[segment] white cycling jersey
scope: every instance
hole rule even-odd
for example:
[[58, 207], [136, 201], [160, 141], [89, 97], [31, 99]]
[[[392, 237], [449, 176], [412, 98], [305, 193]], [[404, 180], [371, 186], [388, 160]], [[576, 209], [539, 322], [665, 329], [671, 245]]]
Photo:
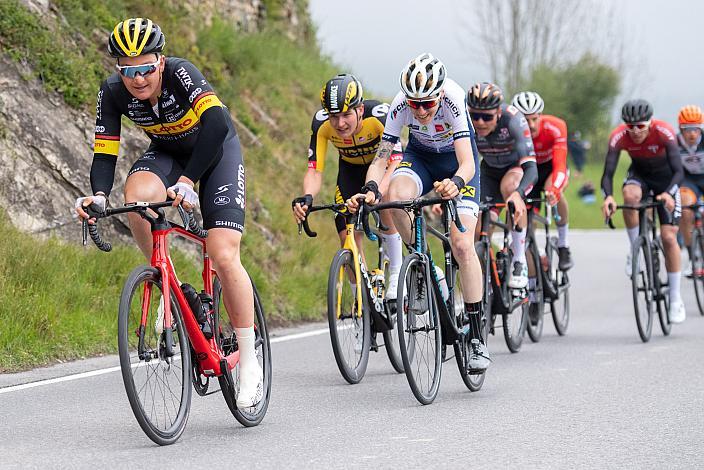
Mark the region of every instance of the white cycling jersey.
[[403, 92], [399, 92], [392, 102], [386, 122], [382, 139], [395, 144], [399, 139], [403, 127], [408, 125], [410, 133], [409, 145], [419, 150], [434, 153], [444, 153], [454, 151], [454, 141], [460, 138], [468, 138], [475, 133], [470, 123], [465, 104], [465, 92], [457, 83], [447, 78], [444, 87], [444, 94], [440, 102], [439, 108], [430, 123], [426, 125], [422, 124], [416, 120], [406, 102], [406, 98]]

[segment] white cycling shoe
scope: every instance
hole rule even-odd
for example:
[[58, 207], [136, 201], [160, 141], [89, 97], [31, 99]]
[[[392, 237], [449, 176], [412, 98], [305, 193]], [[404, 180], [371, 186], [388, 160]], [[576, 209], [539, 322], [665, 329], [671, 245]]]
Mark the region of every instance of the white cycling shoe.
[[236, 404], [238, 409], [255, 407], [263, 398], [263, 373], [259, 364], [257, 363], [253, 371], [243, 372], [240, 363], [240, 370], [239, 389], [236, 400]]
[[514, 261], [513, 266], [513, 270], [510, 278], [508, 282], [508, 287], [515, 289], [522, 289], [527, 287], [528, 283], [528, 265], [524, 262], [518, 261]]
[[669, 317], [670, 323], [675, 324], [683, 323], [686, 318], [686, 312], [684, 304], [681, 300], [677, 300], [670, 303], [669, 313]]
[[399, 271], [395, 272], [390, 272], [388, 282], [386, 287], [385, 296], [385, 300], [396, 300], [397, 298], [398, 281], [399, 277]]

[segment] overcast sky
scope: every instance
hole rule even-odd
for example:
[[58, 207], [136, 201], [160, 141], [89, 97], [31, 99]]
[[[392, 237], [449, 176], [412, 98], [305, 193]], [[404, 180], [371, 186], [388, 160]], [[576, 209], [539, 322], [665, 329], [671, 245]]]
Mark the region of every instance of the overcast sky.
[[[343, 2], [335, 0], [309, 0], [311, 13], [323, 52], [331, 56], [343, 71], [350, 71], [358, 75], [367, 89], [390, 98], [398, 91], [398, 76], [404, 65], [419, 53], [431, 52], [445, 63], [449, 75], [464, 88], [475, 82], [490, 79], [489, 69], [480, 56], [475, 62], [467, 61], [466, 44], [463, 37], [472, 35], [467, 31], [466, 17], [474, 2], [470, 0], [356, 0]], [[704, 45], [704, 0], [618, 0], [619, 20], [623, 23], [621, 40], [633, 51], [635, 60], [628, 75], [631, 81], [623, 85], [626, 95], [619, 98], [618, 108], [624, 99], [643, 97], [654, 105], [656, 117], [675, 123], [678, 109], [687, 104], [704, 105], [704, 61], [701, 56]]]

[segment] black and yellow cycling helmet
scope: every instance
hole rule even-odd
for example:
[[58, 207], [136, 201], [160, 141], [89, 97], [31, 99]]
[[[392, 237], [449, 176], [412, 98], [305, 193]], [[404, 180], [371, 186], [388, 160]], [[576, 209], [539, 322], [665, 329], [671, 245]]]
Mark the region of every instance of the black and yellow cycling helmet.
[[165, 38], [159, 26], [149, 19], [143, 18], [131, 18], [118, 23], [110, 35], [108, 45], [108, 53], [113, 57], [134, 57], [151, 53], [162, 53], [165, 43]]
[[347, 112], [348, 110], [357, 106], [363, 102], [363, 89], [361, 84], [357, 78], [350, 74], [339, 74], [328, 81], [321, 90], [320, 98], [323, 109], [329, 113], [340, 113]]

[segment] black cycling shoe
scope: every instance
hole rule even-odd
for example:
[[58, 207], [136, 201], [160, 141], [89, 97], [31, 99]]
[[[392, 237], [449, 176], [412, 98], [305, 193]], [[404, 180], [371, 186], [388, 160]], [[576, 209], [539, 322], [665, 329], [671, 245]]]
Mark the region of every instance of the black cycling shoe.
[[532, 326], [536, 326], [539, 324], [540, 318], [540, 313], [539, 304], [537, 303], [530, 303], [528, 312], [529, 314], [529, 322], [530, 320]]
[[558, 247], [558, 255], [559, 261], [558, 266], [560, 270], [565, 271], [570, 270], [573, 266], [573, 262], [569, 248], [570, 247]]

